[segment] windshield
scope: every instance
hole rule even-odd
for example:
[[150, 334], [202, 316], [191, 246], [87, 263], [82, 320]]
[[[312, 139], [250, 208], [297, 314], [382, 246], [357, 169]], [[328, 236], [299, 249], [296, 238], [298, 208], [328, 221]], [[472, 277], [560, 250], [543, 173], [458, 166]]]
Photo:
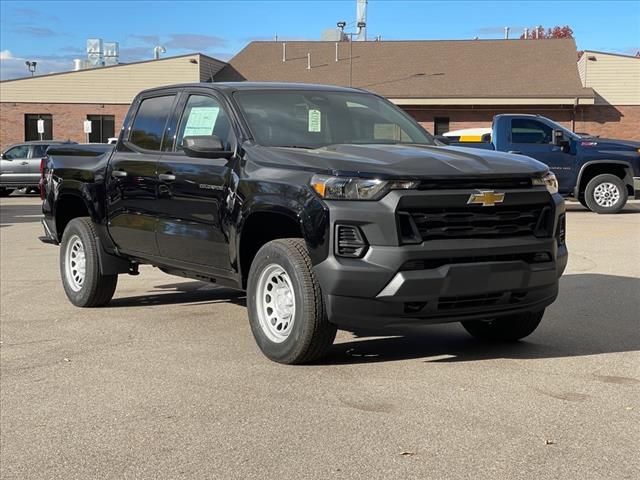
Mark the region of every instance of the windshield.
[[434, 139], [414, 121], [398, 108], [374, 95], [362, 93], [294, 90], [295, 91], [239, 91], [235, 96], [256, 142], [264, 146], [274, 146], [308, 148], [316, 148], [334, 144], [435, 144]]

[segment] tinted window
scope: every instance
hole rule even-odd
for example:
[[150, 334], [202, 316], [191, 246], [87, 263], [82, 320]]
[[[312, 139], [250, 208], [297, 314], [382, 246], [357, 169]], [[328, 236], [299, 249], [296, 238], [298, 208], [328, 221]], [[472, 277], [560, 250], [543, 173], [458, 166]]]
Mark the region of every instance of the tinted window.
[[144, 99], [141, 103], [132, 126], [129, 142], [141, 148], [152, 150], [160, 150], [164, 130], [174, 99], [174, 95], [167, 96], [155, 97]]
[[[53, 127], [52, 120], [52, 115], [48, 114], [25, 114], [25, 141], [40, 140], [52, 140], [53, 136], [52, 131]], [[44, 131], [42, 134], [38, 132], [38, 120], [42, 120], [43, 122]]]
[[511, 123], [511, 131], [512, 143], [537, 144], [546, 144], [551, 142], [552, 138], [552, 128], [536, 120], [522, 119], [513, 119]]
[[208, 135], [216, 135], [222, 142], [225, 150], [230, 150], [231, 136], [231, 128], [227, 114], [216, 99], [211, 97], [199, 95], [191, 95], [188, 99], [178, 132], [176, 143], [176, 150], [182, 150], [182, 144], [183, 138], [187, 136]]
[[4, 158], [9, 160], [26, 158], [28, 157], [29, 147], [26, 145], [20, 145], [10, 149], [4, 154]]
[[236, 97], [257, 143], [267, 146], [294, 146], [314, 148], [334, 144], [359, 144], [410, 143], [433, 144], [433, 139], [412, 120], [396, 107], [374, 95], [346, 92], [308, 91], [269, 91], [267, 92], [238, 92]]
[[33, 157], [38, 158], [44, 157], [46, 153], [46, 151], [49, 146], [50, 145], [34, 145], [33, 150]]

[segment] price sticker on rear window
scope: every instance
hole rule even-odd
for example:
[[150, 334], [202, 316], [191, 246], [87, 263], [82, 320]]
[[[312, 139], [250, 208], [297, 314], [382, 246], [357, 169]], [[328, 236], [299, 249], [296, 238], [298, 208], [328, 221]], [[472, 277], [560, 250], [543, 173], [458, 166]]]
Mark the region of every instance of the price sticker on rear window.
[[321, 132], [321, 113], [319, 110], [311, 109], [308, 112], [308, 132]]

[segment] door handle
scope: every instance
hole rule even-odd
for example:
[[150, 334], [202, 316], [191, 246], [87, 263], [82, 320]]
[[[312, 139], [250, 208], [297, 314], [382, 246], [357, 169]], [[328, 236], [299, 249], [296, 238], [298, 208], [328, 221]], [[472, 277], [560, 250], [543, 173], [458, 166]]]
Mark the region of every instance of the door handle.
[[513, 150], [514, 151], [509, 151], [506, 153], [513, 154], [522, 154], [522, 152], [521, 151], [517, 151]]
[[122, 178], [127, 177], [127, 172], [122, 170], [114, 170], [111, 172], [111, 176], [114, 178]]
[[30, 163], [27, 161], [23, 161], [22, 160], [21, 165], [27, 165]]
[[171, 182], [176, 180], [176, 176], [173, 174], [169, 173], [165, 173], [163, 174], [159, 174], [158, 176], [159, 180], [167, 182]]

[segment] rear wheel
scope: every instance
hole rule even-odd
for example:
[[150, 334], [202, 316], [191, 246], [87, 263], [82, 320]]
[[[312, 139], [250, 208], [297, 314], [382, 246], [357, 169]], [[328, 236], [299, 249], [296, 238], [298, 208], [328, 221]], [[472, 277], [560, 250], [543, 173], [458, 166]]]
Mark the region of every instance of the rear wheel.
[[248, 311], [251, 328], [255, 339], [262, 352], [270, 359], [285, 364], [298, 364], [311, 362], [323, 356], [332, 345], [337, 330], [336, 326], [328, 322], [319, 285], [313, 271], [311, 262], [303, 240], [292, 238], [275, 240], [267, 243], [257, 253], [251, 265], [248, 281], [247, 294]]
[[89, 217], [82, 217], [71, 220], [65, 229], [62, 239], [60, 253], [60, 269], [64, 290], [71, 303], [79, 307], [99, 307], [107, 304], [113, 296], [116, 288], [118, 275], [103, 275], [100, 270], [98, 254], [99, 245], [93, 223]]
[[587, 185], [585, 191], [585, 202], [588, 208], [592, 211], [599, 214], [611, 214], [619, 212], [625, 205], [627, 201], [628, 194], [625, 183], [618, 176], [611, 174], [601, 174], [590, 180]]
[[506, 342], [515, 342], [533, 333], [540, 323], [544, 314], [544, 310], [535, 312], [528, 312], [490, 320], [482, 321], [470, 321], [462, 322], [463, 327], [474, 337], [483, 341]]

